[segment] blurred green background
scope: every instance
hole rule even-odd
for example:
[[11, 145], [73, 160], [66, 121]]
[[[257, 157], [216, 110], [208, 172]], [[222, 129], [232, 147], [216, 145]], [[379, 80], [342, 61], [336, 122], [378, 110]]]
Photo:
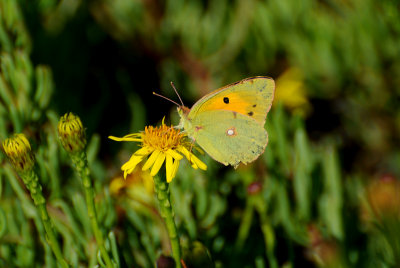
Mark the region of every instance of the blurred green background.
[[[134, 0], [34, 0], [0, 0], [0, 139], [4, 140], [15, 132], [24, 132], [32, 142], [50, 213], [60, 237], [66, 259], [75, 267], [93, 266], [96, 262], [95, 242], [88, 221], [81, 185], [70, 168], [66, 154], [59, 147], [56, 131], [59, 116], [71, 111], [81, 117], [89, 138], [88, 153], [96, 188], [99, 217], [104, 233], [115, 232], [121, 267], [153, 267], [161, 253], [169, 255], [168, 238], [157, 209], [149, 176], [138, 171], [124, 182], [119, 169], [136, 147], [132, 144], [120, 144], [107, 139], [108, 135], [120, 136], [142, 130], [145, 125], [157, 125], [165, 115], [167, 123], [178, 124], [176, 109], [171, 103], [152, 95], [153, 90], [177, 101], [169, 82], [173, 80], [187, 107], [213, 89], [251, 76], [264, 75], [273, 77], [277, 83], [274, 105], [267, 118], [269, 144], [263, 156], [253, 164], [235, 170], [212, 161], [206, 156], [202, 158], [208, 165], [208, 171], [194, 171], [184, 164], [171, 185], [177, 224], [190, 267], [207, 267], [194, 256], [195, 247], [207, 247], [215, 267], [396, 267], [400, 265], [400, 57], [400, 7], [396, 0], [351, 0], [331, 1], [303, 0], [242, 1]], [[43, 229], [25, 189], [2, 155], [0, 182], [0, 267], [55, 267], [55, 260], [44, 239]]]

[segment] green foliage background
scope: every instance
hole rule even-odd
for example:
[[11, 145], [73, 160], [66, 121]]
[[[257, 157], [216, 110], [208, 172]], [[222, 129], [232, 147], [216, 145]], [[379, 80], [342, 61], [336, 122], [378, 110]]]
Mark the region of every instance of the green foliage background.
[[[270, 141], [265, 153], [256, 163], [236, 170], [225, 168], [206, 157], [207, 172], [194, 171], [186, 165], [181, 165], [177, 178], [171, 183], [175, 214], [182, 245], [187, 252], [194, 252], [198, 241], [208, 248], [215, 267], [394, 267], [400, 265], [400, 188], [398, 180], [400, 173], [400, 9], [397, 1], [347, 0], [338, 1], [294, 0], [255, 1], [121, 0], [110, 1], [0, 0], [0, 140], [18, 132], [25, 133], [33, 145], [39, 174], [48, 202], [48, 207], [66, 258], [73, 267], [93, 267], [96, 263], [96, 244], [91, 231], [81, 184], [72, 170], [65, 152], [60, 148], [56, 131], [57, 121], [62, 114], [72, 111], [81, 117], [90, 140], [87, 150], [96, 190], [99, 221], [111, 244], [116, 242], [121, 267], [154, 267], [160, 254], [169, 255], [168, 239], [153, 196], [140, 181], [129, 184], [116, 194], [110, 194], [110, 182], [121, 175], [120, 168], [135, 148], [132, 144], [118, 144], [106, 139], [108, 135], [120, 136], [142, 130], [145, 125], [158, 123], [164, 115], [173, 124], [178, 123], [175, 108], [165, 101], [152, 96], [152, 91], [159, 91], [166, 96], [177, 99], [168, 83], [173, 80], [187, 105], [212, 90], [247, 77], [265, 74], [276, 79], [293, 67], [302, 73], [301, 81], [311, 108], [308, 113], [299, 114], [290, 109], [284, 99], [277, 99], [266, 123]], [[56, 267], [55, 259], [45, 240], [43, 227], [27, 192], [5, 158], [1, 155], [0, 186], [0, 267]], [[190, 253], [191, 267], [206, 267]]]

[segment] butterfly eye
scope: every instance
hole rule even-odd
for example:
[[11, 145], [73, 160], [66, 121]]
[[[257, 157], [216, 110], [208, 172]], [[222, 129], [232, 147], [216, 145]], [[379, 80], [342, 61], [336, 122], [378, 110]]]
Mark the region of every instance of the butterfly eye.
[[229, 102], [229, 98], [228, 97], [224, 97], [223, 99], [224, 103], [228, 104]]

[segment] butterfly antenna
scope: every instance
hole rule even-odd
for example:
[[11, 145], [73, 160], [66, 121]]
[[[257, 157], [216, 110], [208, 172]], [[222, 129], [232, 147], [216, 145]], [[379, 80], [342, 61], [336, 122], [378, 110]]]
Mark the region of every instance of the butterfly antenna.
[[163, 98], [171, 102], [180, 107], [182, 105], [180, 105], [176, 102], [166, 97], [155, 92], [153, 92], [153, 95], [155, 95], [159, 97]]
[[178, 93], [178, 92], [173, 82], [171, 81], [170, 83], [178, 97], [182, 105], [183, 106], [184, 106], [183, 102], [179, 94]]

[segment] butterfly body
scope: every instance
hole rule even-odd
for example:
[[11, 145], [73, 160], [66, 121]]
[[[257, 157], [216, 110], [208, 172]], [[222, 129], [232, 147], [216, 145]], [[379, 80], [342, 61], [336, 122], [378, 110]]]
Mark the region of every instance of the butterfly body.
[[253, 161], [263, 153], [268, 142], [268, 135], [264, 127], [266, 116], [272, 104], [275, 86], [273, 79], [266, 77], [255, 77], [245, 79], [219, 89], [210, 93], [202, 98], [190, 109], [184, 106], [177, 108], [182, 121], [179, 126], [187, 132], [188, 136], [198, 143], [213, 159], [226, 165], [230, 164], [236, 167], [241, 163], [245, 164]]

